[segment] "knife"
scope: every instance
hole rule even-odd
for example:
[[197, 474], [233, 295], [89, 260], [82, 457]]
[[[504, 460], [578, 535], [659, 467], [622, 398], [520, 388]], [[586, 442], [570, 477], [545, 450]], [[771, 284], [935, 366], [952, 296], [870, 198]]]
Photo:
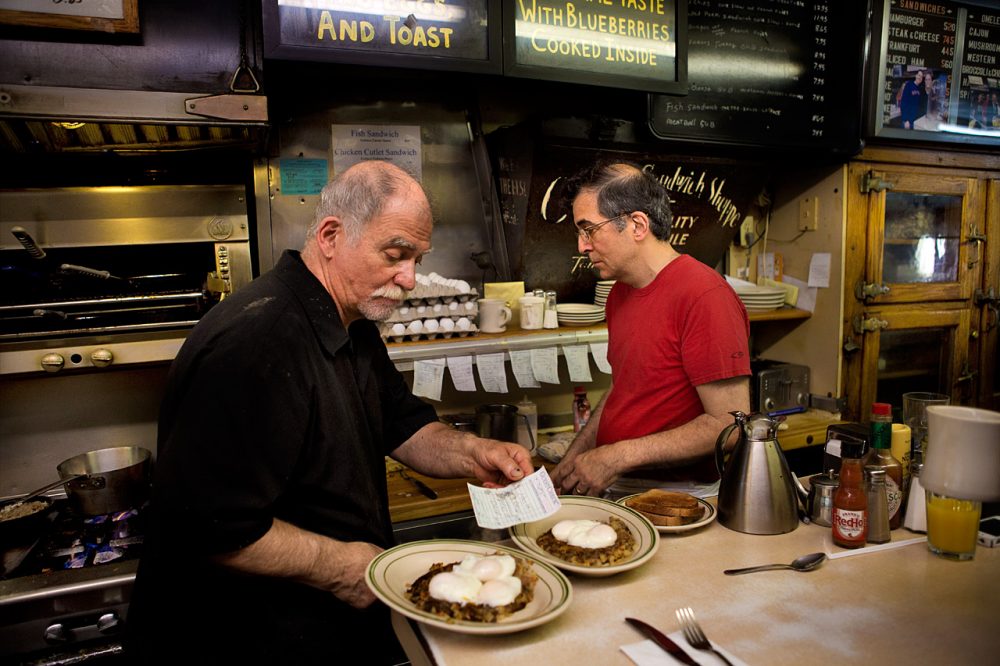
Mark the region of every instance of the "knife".
[[400, 469], [399, 471], [401, 478], [402, 478], [413, 483], [422, 494], [432, 500], [437, 499], [438, 497], [437, 493], [420, 480], [410, 476], [404, 470]]
[[661, 648], [680, 661], [690, 666], [701, 666], [695, 661], [688, 654], [673, 641], [664, 634], [652, 626], [640, 620], [626, 616], [625, 620], [638, 629]]

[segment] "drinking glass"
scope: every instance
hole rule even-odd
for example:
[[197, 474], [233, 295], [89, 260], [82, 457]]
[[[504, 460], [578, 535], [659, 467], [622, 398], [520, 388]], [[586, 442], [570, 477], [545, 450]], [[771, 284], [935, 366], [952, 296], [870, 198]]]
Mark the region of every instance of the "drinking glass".
[[975, 554], [982, 505], [980, 501], [954, 498], [927, 490], [926, 497], [928, 547], [933, 553], [947, 558], [959, 560], [968, 560], [973, 558]]
[[909, 392], [902, 395], [903, 405], [903, 413], [904, 423], [911, 429], [911, 454], [910, 459], [911, 463], [923, 462], [926, 456], [928, 435], [926, 407], [934, 405], [949, 405], [950, 397], [946, 394], [927, 392]]

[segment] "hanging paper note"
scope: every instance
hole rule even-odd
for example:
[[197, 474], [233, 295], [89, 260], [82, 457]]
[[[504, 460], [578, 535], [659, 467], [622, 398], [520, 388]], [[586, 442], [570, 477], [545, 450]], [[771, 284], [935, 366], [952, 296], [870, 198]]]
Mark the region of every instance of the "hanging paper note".
[[558, 375], [557, 350], [555, 347], [531, 349], [530, 354], [532, 370], [536, 379], [541, 382], [557, 384], [560, 383]]
[[590, 342], [590, 350], [595, 363], [600, 371], [607, 374], [612, 374], [612, 369], [607, 357], [608, 343], [604, 342]]
[[567, 364], [571, 382], [588, 382], [592, 381], [589, 364], [588, 346], [584, 344], [578, 345], [563, 345], [562, 348]]
[[529, 350], [510, 350], [511, 365], [514, 375], [520, 388], [539, 388], [540, 384], [535, 377], [531, 364], [531, 355]]
[[472, 360], [471, 356], [461, 356], [459, 357], [448, 357], [447, 362], [448, 369], [451, 375], [453, 383], [458, 391], [463, 391], [468, 392], [477, 390], [474, 377]]
[[413, 394], [419, 396], [428, 398], [440, 402], [445, 365], [445, 359], [433, 359], [431, 360], [419, 360], [414, 362], [414, 377]]
[[497, 393], [507, 393], [507, 387], [506, 374], [504, 365], [505, 355], [503, 352], [488, 354], [476, 354], [476, 363], [480, 381], [485, 391]]

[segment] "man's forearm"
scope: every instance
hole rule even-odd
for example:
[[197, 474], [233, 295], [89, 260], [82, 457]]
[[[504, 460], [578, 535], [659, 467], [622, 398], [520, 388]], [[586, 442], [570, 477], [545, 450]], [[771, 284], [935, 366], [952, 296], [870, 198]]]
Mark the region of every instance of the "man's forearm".
[[237, 551], [216, 556], [216, 562], [243, 573], [289, 579], [323, 589], [329, 589], [330, 579], [337, 577], [337, 563], [343, 561], [342, 553], [343, 543], [302, 529], [283, 521], [275, 519], [270, 530], [257, 541]]
[[392, 457], [429, 476], [441, 478], [457, 478], [474, 476], [470, 448], [475, 446], [479, 439], [470, 433], [456, 430], [440, 422], [434, 422], [423, 427], [408, 440], [393, 451]]

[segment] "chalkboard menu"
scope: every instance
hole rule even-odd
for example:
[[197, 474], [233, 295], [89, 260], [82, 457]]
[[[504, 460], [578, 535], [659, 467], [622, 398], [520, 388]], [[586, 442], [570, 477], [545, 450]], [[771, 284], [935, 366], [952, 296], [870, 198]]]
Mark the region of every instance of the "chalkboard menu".
[[878, 8], [875, 35], [880, 38], [874, 70], [870, 78], [873, 93], [869, 110], [870, 131], [874, 136], [904, 140], [973, 143], [1000, 143], [1000, 62], [1000, 10], [985, 10], [943, 1], [883, 0]]
[[439, 0], [423, 2], [392, 0], [376, 3], [352, 2], [307, 2], [292, 0], [263, 0], [264, 53], [268, 57], [367, 65], [407, 67], [488, 73], [499, 73], [502, 67], [500, 48], [501, 39], [499, 3], [486, 0]]
[[686, 90], [686, 0], [510, 0], [503, 3], [504, 73], [509, 75], [646, 91], [682, 93]]
[[649, 101], [649, 125], [655, 136], [673, 139], [794, 148], [822, 149], [851, 154], [861, 149], [861, 104], [865, 27], [864, 3], [838, 0], [756, 0], [752, 2], [721, 2], [717, 0], [688, 0], [688, 96], [651, 95]]
[[994, 132], [1000, 137], [1000, 8], [990, 11], [969, 7], [966, 13], [964, 25], [960, 77], [956, 123], [960, 126]]

